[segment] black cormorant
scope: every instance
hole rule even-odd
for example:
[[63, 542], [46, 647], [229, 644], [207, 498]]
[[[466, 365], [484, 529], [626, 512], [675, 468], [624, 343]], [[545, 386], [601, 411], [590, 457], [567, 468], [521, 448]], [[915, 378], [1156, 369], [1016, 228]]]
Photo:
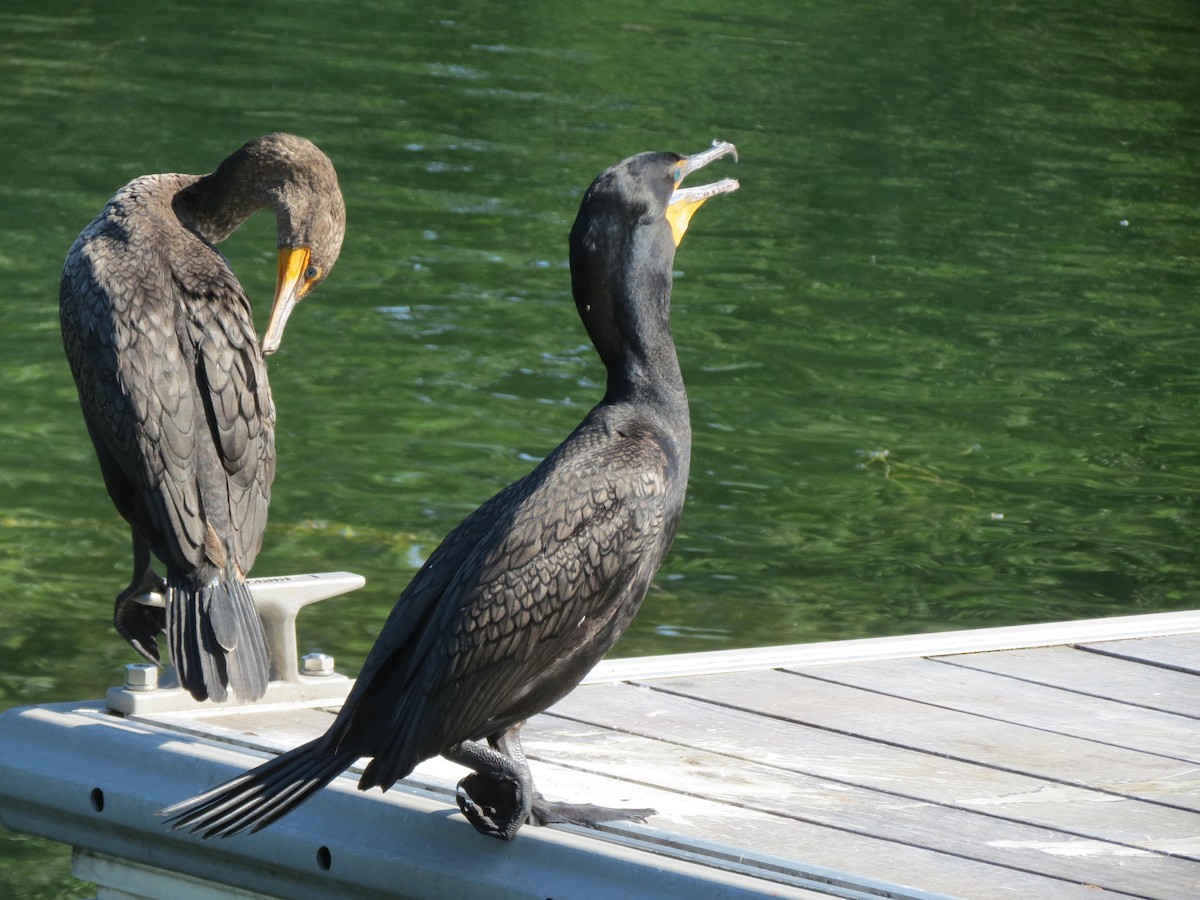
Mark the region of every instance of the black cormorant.
[[[332, 162], [306, 138], [274, 133], [248, 142], [208, 175], [161, 174], [139, 177], [121, 189], [78, 237], [67, 255], [60, 287], [60, 317], [65, 348], [108, 492], [132, 531], [134, 566], [131, 584], [115, 598], [115, 629], [146, 659], [159, 663], [157, 635], [166, 631], [180, 682], [197, 700], [256, 699], [264, 693], [268, 678], [268, 650], [245, 580], [261, 546], [275, 466], [274, 438], [275, 412], [262, 356], [277, 349], [289, 314], [299, 300], [326, 277], [338, 256], [344, 233], [345, 209]], [[214, 248], [253, 212], [272, 209], [278, 222], [278, 279], [272, 312], [260, 351], [248, 298], [225, 258]], [[153, 570], [151, 552], [166, 564], [166, 582]], [[154, 602], [164, 593], [166, 610]]]
[[691, 439], [687, 400], [668, 321], [674, 253], [692, 214], [707, 198], [739, 187], [732, 178], [692, 189], [679, 186], [686, 174], [736, 149], [720, 142], [701, 154], [646, 153], [627, 159], [602, 173], [587, 191], [569, 238], [572, 285], [577, 309], [608, 372], [607, 394], [570, 436], [526, 476], [487, 501], [448, 535], [401, 594], [340, 713], [324, 735], [200, 796], [163, 810], [173, 825], [211, 837], [264, 828], [296, 807], [361, 757], [371, 757], [358, 786], [389, 788], [423, 760], [439, 754], [476, 770], [459, 783], [458, 806], [480, 832], [509, 840], [525, 821], [594, 823], [616, 818], [642, 818], [653, 810], [609, 810], [587, 805], [551, 804], [535, 793], [518, 734], [525, 720], [564, 697], [616, 642], [635, 614], [675, 534], [685, 495]]

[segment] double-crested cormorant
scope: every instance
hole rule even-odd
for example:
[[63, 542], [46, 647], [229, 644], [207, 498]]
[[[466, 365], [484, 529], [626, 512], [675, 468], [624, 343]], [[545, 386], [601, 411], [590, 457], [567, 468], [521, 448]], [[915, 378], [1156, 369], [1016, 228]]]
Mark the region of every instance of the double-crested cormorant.
[[610, 810], [587, 805], [551, 804], [535, 793], [518, 734], [525, 720], [564, 697], [614, 644], [633, 618], [675, 534], [685, 495], [691, 439], [687, 400], [668, 321], [674, 253], [692, 214], [707, 198], [739, 187], [732, 178], [692, 189], [678, 186], [687, 173], [736, 150], [726, 142], [697, 155], [646, 152], [602, 172], [587, 191], [569, 238], [572, 285], [578, 310], [608, 372], [607, 393], [576, 430], [529, 474], [487, 501], [448, 535], [401, 594], [340, 713], [325, 734], [228, 783], [162, 811], [179, 827], [211, 837], [261, 829], [292, 810], [361, 757], [372, 757], [358, 786], [389, 788], [423, 760], [439, 754], [476, 770], [459, 782], [458, 805], [478, 831], [509, 840], [525, 821], [593, 823], [616, 818], [643, 818], [653, 810]]
[[[131, 584], [115, 598], [115, 629], [146, 659], [159, 663], [157, 635], [166, 630], [180, 681], [196, 699], [260, 698], [268, 682], [268, 653], [262, 628], [244, 580], [261, 546], [275, 466], [274, 439], [275, 412], [262, 355], [277, 349], [289, 314], [299, 300], [326, 277], [338, 256], [344, 233], [345, 209], [332, 162], [306, 138], [274, 133], [246, 143], [209, 175], [162, 174], [139, 177], [121, 189], [77, 238], [66, 259], [60, 287], [60, 315], [65, 348], [108, 492], [132, 531], [134, 566]], [[278, 281], [270, 321], [260, 351], [248, 298], [224, 257], [214, 248], [253, 213], [263, 208], [275, 211], [278, 236]], [[152, 568], [151, 552], [166, 564], [166, 582]]]

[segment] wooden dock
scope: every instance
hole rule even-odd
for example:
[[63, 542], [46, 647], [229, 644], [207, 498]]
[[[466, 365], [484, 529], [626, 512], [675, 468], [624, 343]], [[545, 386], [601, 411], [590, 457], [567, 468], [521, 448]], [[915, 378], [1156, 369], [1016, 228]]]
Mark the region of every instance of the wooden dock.
[[100, 896], [264, 896], [465, 896], [556, 898], [620, 897], [1069, 898], [1125, 897], [1191, 900], [1200, 892], [1200, 611], [943, 634], [605, 662], [567, 699], [529, 723], [524, 740], [539, 787], [549, 798], [654, 807], [660, 812], [645, 825], [615, 824], [598, 832], [567, 827], [527, 828], [510, 845], [482, 838], [456, 813], [452, 789], [464, 770], [435, 759], [387, 794], [357, 792], [346, 775], [291, 816], [257, 835], [210, 842], [166, 831], [153, 812], [324, 730], [338, 707], [330, 698], [231, 709], [189, 703], [159, 712], [143, 693], [143, 710], [117, 715], [102, 702], [11, 710], [0, 716], [0, 822], [76, 845], [76, 874], [100, 885]]

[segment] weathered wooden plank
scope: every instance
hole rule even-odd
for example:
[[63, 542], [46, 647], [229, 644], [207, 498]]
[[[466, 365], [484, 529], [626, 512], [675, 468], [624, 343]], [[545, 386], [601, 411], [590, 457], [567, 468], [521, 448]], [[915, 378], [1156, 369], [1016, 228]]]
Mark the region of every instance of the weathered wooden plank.
[[[713, 772], [729, 769], [729, 758], [693, 748], [681, 756], [677, 745], [608, 731], [545, 715], [530, 722], [526, 744], [532, 755], [548, 759], [535, 765], [540, 788], [549, 795], [579, 801], [635, 805], [656, 804], [662, 814], [650, 822], [656, 827], [718, 843], [734, 842], [771, 855], [845, 867], [853, 861], [856, 873], [894, 881], [897, 870], [864, 868], [852, 857], [812, 857], [816, 845], [845, 849], [848, 835], [903, 846], [904, 870], [921, 872], [919, 886], [940, 891], [950, 873], [961, 871], [960, 858], [1020, 869], [1068, 882], [1090, 881], [1107, 889], [1133, 893], [1147, 880], [1171, 892], [1200, 878], [1200, 866], [1127, 847], [886, 794], [747, 761], [738, 761], [733, 782], [713, 778]], [[320, 732], [328, 723], [328, 713], [317, 708], [290, 712], [267, 710], [186, 723], [190, 731], [212, 730], [226, 740], [240, 739], [254, 746], [287, 746]], [[596, 710], [596, 693], [616, 694], [626, 722], [631, 718], [627, 695], [646, 697], [652, 693], [622, 686], [591, 689], [583, 704]], [[421, 767], [417, 781], [437, 783], [448, 792], [462, 770], [434, 763]], [[894, 860], [897, 850], [875, 846], [869, 857]], [[1110, 873], [1099, 859], [1120, 859], [1124, 864]], [[914, 846], [942, 856], [911, 858]], [[692, 801], [702, 796], [709, 805], [699, 814]], [[958, 894], [971, 887], [969, 882], [958, 885]]]
[[[594, 685], [580, 687], [550, 711], [597, 727], [623, 730], [676, 744], [680, 758], [686, 758], [688, 748], [698, 748], [729, 757], [735, 776], [743, 760], [884, 792], [897, 798], [972, 810], [999, 818], [1065, 831], [1083, 837], [1200, 858], [1200, 815], [1186, 811], [962, 761], [724, 706], [633, 685]], [[529, 730], [540, 729], [542, 716], [530, 721]], [[554, 747], [546, 747], [546, 757], [554, 759]]]
[[1191, 717], [1200, 717], [1200, 681], [1193, 675], [1153, 665], [1146, 665], [1134, 660], [1102, 655], [1067, 646], [998, 652], [976, 653], [937, 657], [937, 661], [985, 671], [1124, 703]]
[[1200, 675], [1200, 633], [1148, 637], [1124, 641], [1092, 642], [1080, 645], [1082, 649], [1139, 661]]
[[[616, 805], [656, 805], [651, 827], [613, 825], [607, 831], [673, 841], [715, 842], [781, 858], [964, 897], [1079, 896], [1193, 897], [1200, 878], [1200, 752], [1189, 740], [1200, 714], [1188, 672], [1200, 672], [1200, 634], [1112, 641], [1111, 634], [1149, 634], [1140, 615], [1113, 631], [1107, 622], [1062, 623], [1062, 640], [1087, 645], [990, 654], [958, 653], [983, 647], [1048, 643], [1041, 625], [1018, 634], [980, 633], [957, 647], [936, 636], [801, 647], [766, 649], [781, 670], [662, 680], [649, 688], [609, 683], [580, 688], [546, 715], [532, 719], [525, 734], [539, 788], [552, 798]], [[176, 725], [231, 741], [278, 748], [304, 741], [328, 726], [330, 711], [316, 708], [299, 711], [261, 710], [244, 719], [218, 715]], [[702, 668], [725, 672], [762, 663], [759, 650], [732, 657], [711, 654], [602, 664], [592, 678], [611, 678], [627, 664], [677, 672], [695, 656]], [[453, 810], [451, 790], [463, 770], [436, 759], [420, 766], [411, 781], [436, 792]], [[914, 646], [930, 639], [923, 653], [955, 653], [933, 661], [913, 657]], [[1165, 624], [1175, 632], [1189, 629], [1191, 613]]]
[[127, 720], [220, 740], [260, 749], [282, 750], [297, 746], [323, 733], [332, 722], [337, 710], [326, 703], [288, 704], [281, 707], [244, 706], [226, 709], [209, 705], [181, 713], [153, 713], [148, 715], [128, 716]]
[[[684, 843], [689, 839], [744, 848], [749, 859], [761, 855], [794, 859], [796, 873], [815, 866], [911, 887], [915, 890], [991, 900], [1009, 900], [1013, 897], [1055, 896], [1075, 900], [1093, 900], [1097, 889], [1083, 884], [948, 855], [903, 842], [896, 842], [763, 811], [713, 796], [709, 779], [691, 775], [690, 791], [682, 792], [676, 787], [651, 785], [628, 776], [642, 771], [645, 747], [635, 754], [627, 736], [542, 715], [529, 723], [527, 747], [554, 760], [534, 762], [538, 785], [550, 798], [610, 805], [651, 805], [660, 811], [647, 828], [635, 825], [609, 826], [607, 830], [630, 835], [661, 836], [670, 843]], [[282, 743], [272, 732], [271, 720], [287, 713], [273, 711], [250, 715], [244, 721], [251, 728], [238, 740], [238, 716], [219, 717], [221, 740], [260, 746]], [[418, 768], [414, 782], [439, 785], [447, 806], [453, 808], [451, 787], [464, 770], [442, 760], [432, 760]], [[309, 709], [301, 718], [308, 720], [299, 730], [289, 725], [293, 738], [319, 724], [319, 718]], [[187, 727], [193, 734], [207, 730], [206, 719], [193, 717]], [[652, 742], [676, 765], [675, 749], [660, 742]], [[1147, 896], [1140, 890], [1131, 894], [1115, 891], [1105, 895], [1117, 898]], [[564, 755], [562, 748], [573, 745], [577, 749]]]
[[1191, 810], [1200, 810], [1200, 772], [1193, 764], [896, 698], [853, 687], [777, 670], [654, 681], [654, 688], [888, 743], [1065, 783], [1085, 786], [1113, 794], [1175, 805]]
[[[588, 724], [562, 720], [551, 730], [530, 733], [524, 744], [533, 759], [545, 759], [615, 778], [628, 778], [690, 797], [699, 797], [758, 813], [758, 821], [774, 820], [827, 827], [832, 832], [847, 832], [944, 854], [951, 869], [965, 859], [1047, 876], [1068, 883], [1089, 883], [1110, 891], [1140, 893], [1151, 883], [1160, 896], [1191, 899], [1200, 880], [1200, 862], [1161, 855], [1142, 849], [1082, 838], [949, 807], [938, 806], [740, 760], [732, 766], [730, 758], [693, 747], [686, 748], [629, 734], [608, 732]], [[828, 833], [795, 837], [774, 854], [801, 860], [813, 852], [815, 843], [831, 839]], [[678, 832], [684, 824], [670, 807], [656, 806], [660, 815], [651, 823]], [[871, 870], [869, 861], [845, 859], [842, 866], [853, 864], [858, 873], [881, 878], [895, 877]], [[728, 830], [714, 840], [759, 847]], [[971, 882], [960, 882], [952, 893], [973, 896]], [[925, 886], [935, 871], [916, 882]]]
[[[549, 798], [612, 805], [649, 805], [660, 812], [647, 824], [669, 841], [691, 838], [746, 849], [751, 858], [756, 852], [793, 859], [797, 872], [817, 866], [924, 891], [977, 900], [1011, 900], [1018, 897], [1060, 897], [1066, 900], [1094, 900], [1099, 895], [1090, 874], [1077, 883], [967, 858], [959, 858], [911, 844], [881, 839], [872, 835], [843, 830], [712, 799], [710, 778], [702, 778], [691, 794], [628, 782], [630, 771], [643, 763], [617, 753], [606, 760], [605, 767], [618, 774], [610, 775], [597, 771], [594, 758], [582, 755], [576, 762], [589, 767], [585, 778], [575, 783], [568, 768], [535, 758], [535, 779]], [[1148, 894], [1143, 886], [1129, 893], [1113, 889], [1101, 896], [1116, 898], [1149, 896], [1166, 900], [1193, 900], [1194, 877], [1182, 894], [1165, 889]], [[563, 759], [557, 737], [550, 748], [543, 747], [538, 733], [530, 733], [527, 744], [539, 757], [543, 748], [557, 761]], [[636, 825], [615, 826], [611, 830], [635, 834], [644, 830]], [[1062, 843], [1043, 846], [1042, 851], [1049, 854]], [[1166, 873], [1167, 879], [1176, 880], [1174, 873]]]
[[1196, 740], [1196, 722], [1189, 718], [1062, 690], [973, 669], [946, 665], [930, 659], [905, 659], [867, 662], [804, 674], [809, 676], [896, 697], [1107, 744], [1141, 752], [1157, 754], [1200, 764], [1200, 741]]

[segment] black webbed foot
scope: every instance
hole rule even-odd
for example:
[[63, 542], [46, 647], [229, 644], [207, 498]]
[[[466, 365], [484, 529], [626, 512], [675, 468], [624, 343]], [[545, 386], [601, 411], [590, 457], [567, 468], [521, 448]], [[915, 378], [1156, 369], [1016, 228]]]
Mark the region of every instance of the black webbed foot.
[[487, 777], [478, 773], [472, 773], [459, 781], [456, 798], [460, 810], [477, 831], [484, 835], [510, 841], [530, 816], [530, 805], [527, 793], [523, 791], [519, 781], [505, 778], [499, 779]]
[[457, 803], [463, 814], [481, 834], [510, 841], [528, 819], [535, 792], [529, 768], [520, 744], [518, 735], [522, 722], [503, 732], [489, 737], [487, 743], [465, 741], [448, 749], [446, 757], [475, 770], [459, 781], [456, 794]]
[[134, 581], [116, 597], [114, 609], [114, 628], [144, 658], [153, 664], [161, 664], [157, 636], [166, 632], [166, 606], [149, 603], [153, 596], [166, 594], [167, 583], [151, 569], [147, 568], [140, 579]]
[[613, 808], [583, 803], [550, 802], [539, 792], [534, 792], [531, 803], [525, 805], [520, 782], [506, 778], [498, 779], [475, 773], [460, 779], [456, 796], [459, 808], [471, 824], [482, 834], [510, 841], [525, 822], [538, 826], [553, 824], [569, 824], [594, 828], [605, 822], [620, 821], [644, 822], [658, 811], [650, 808]]
[[459, 781], [456, 796], [457, 803], [464, 816], [482, 834], [510, 841], [527, 821], [538, 826], [562, 823], [593, 827], [612, 820], [644, 822], [657, 811], [647, 808], [610, 808], [586, 804], [551, 803], [535, 790], [528, 764], [520, 739], [520, 731], [524, 723], [518, 722], [503, 731], [489, 736], [486, 743], [466, 742], [449, 747], [444, 756], [476, 771]]
[[611, 808], [587, 804], [578, 804], [547, 801], [540, 793], [535, 793], [529, 816], [529, 823], [540, 826], [549, 824], [564, 823], [596, 828], [601, 823], [615, 821], [630, 821], [644, 823], [648, 817], [658, 814], [656, 810], [649, 808]]

